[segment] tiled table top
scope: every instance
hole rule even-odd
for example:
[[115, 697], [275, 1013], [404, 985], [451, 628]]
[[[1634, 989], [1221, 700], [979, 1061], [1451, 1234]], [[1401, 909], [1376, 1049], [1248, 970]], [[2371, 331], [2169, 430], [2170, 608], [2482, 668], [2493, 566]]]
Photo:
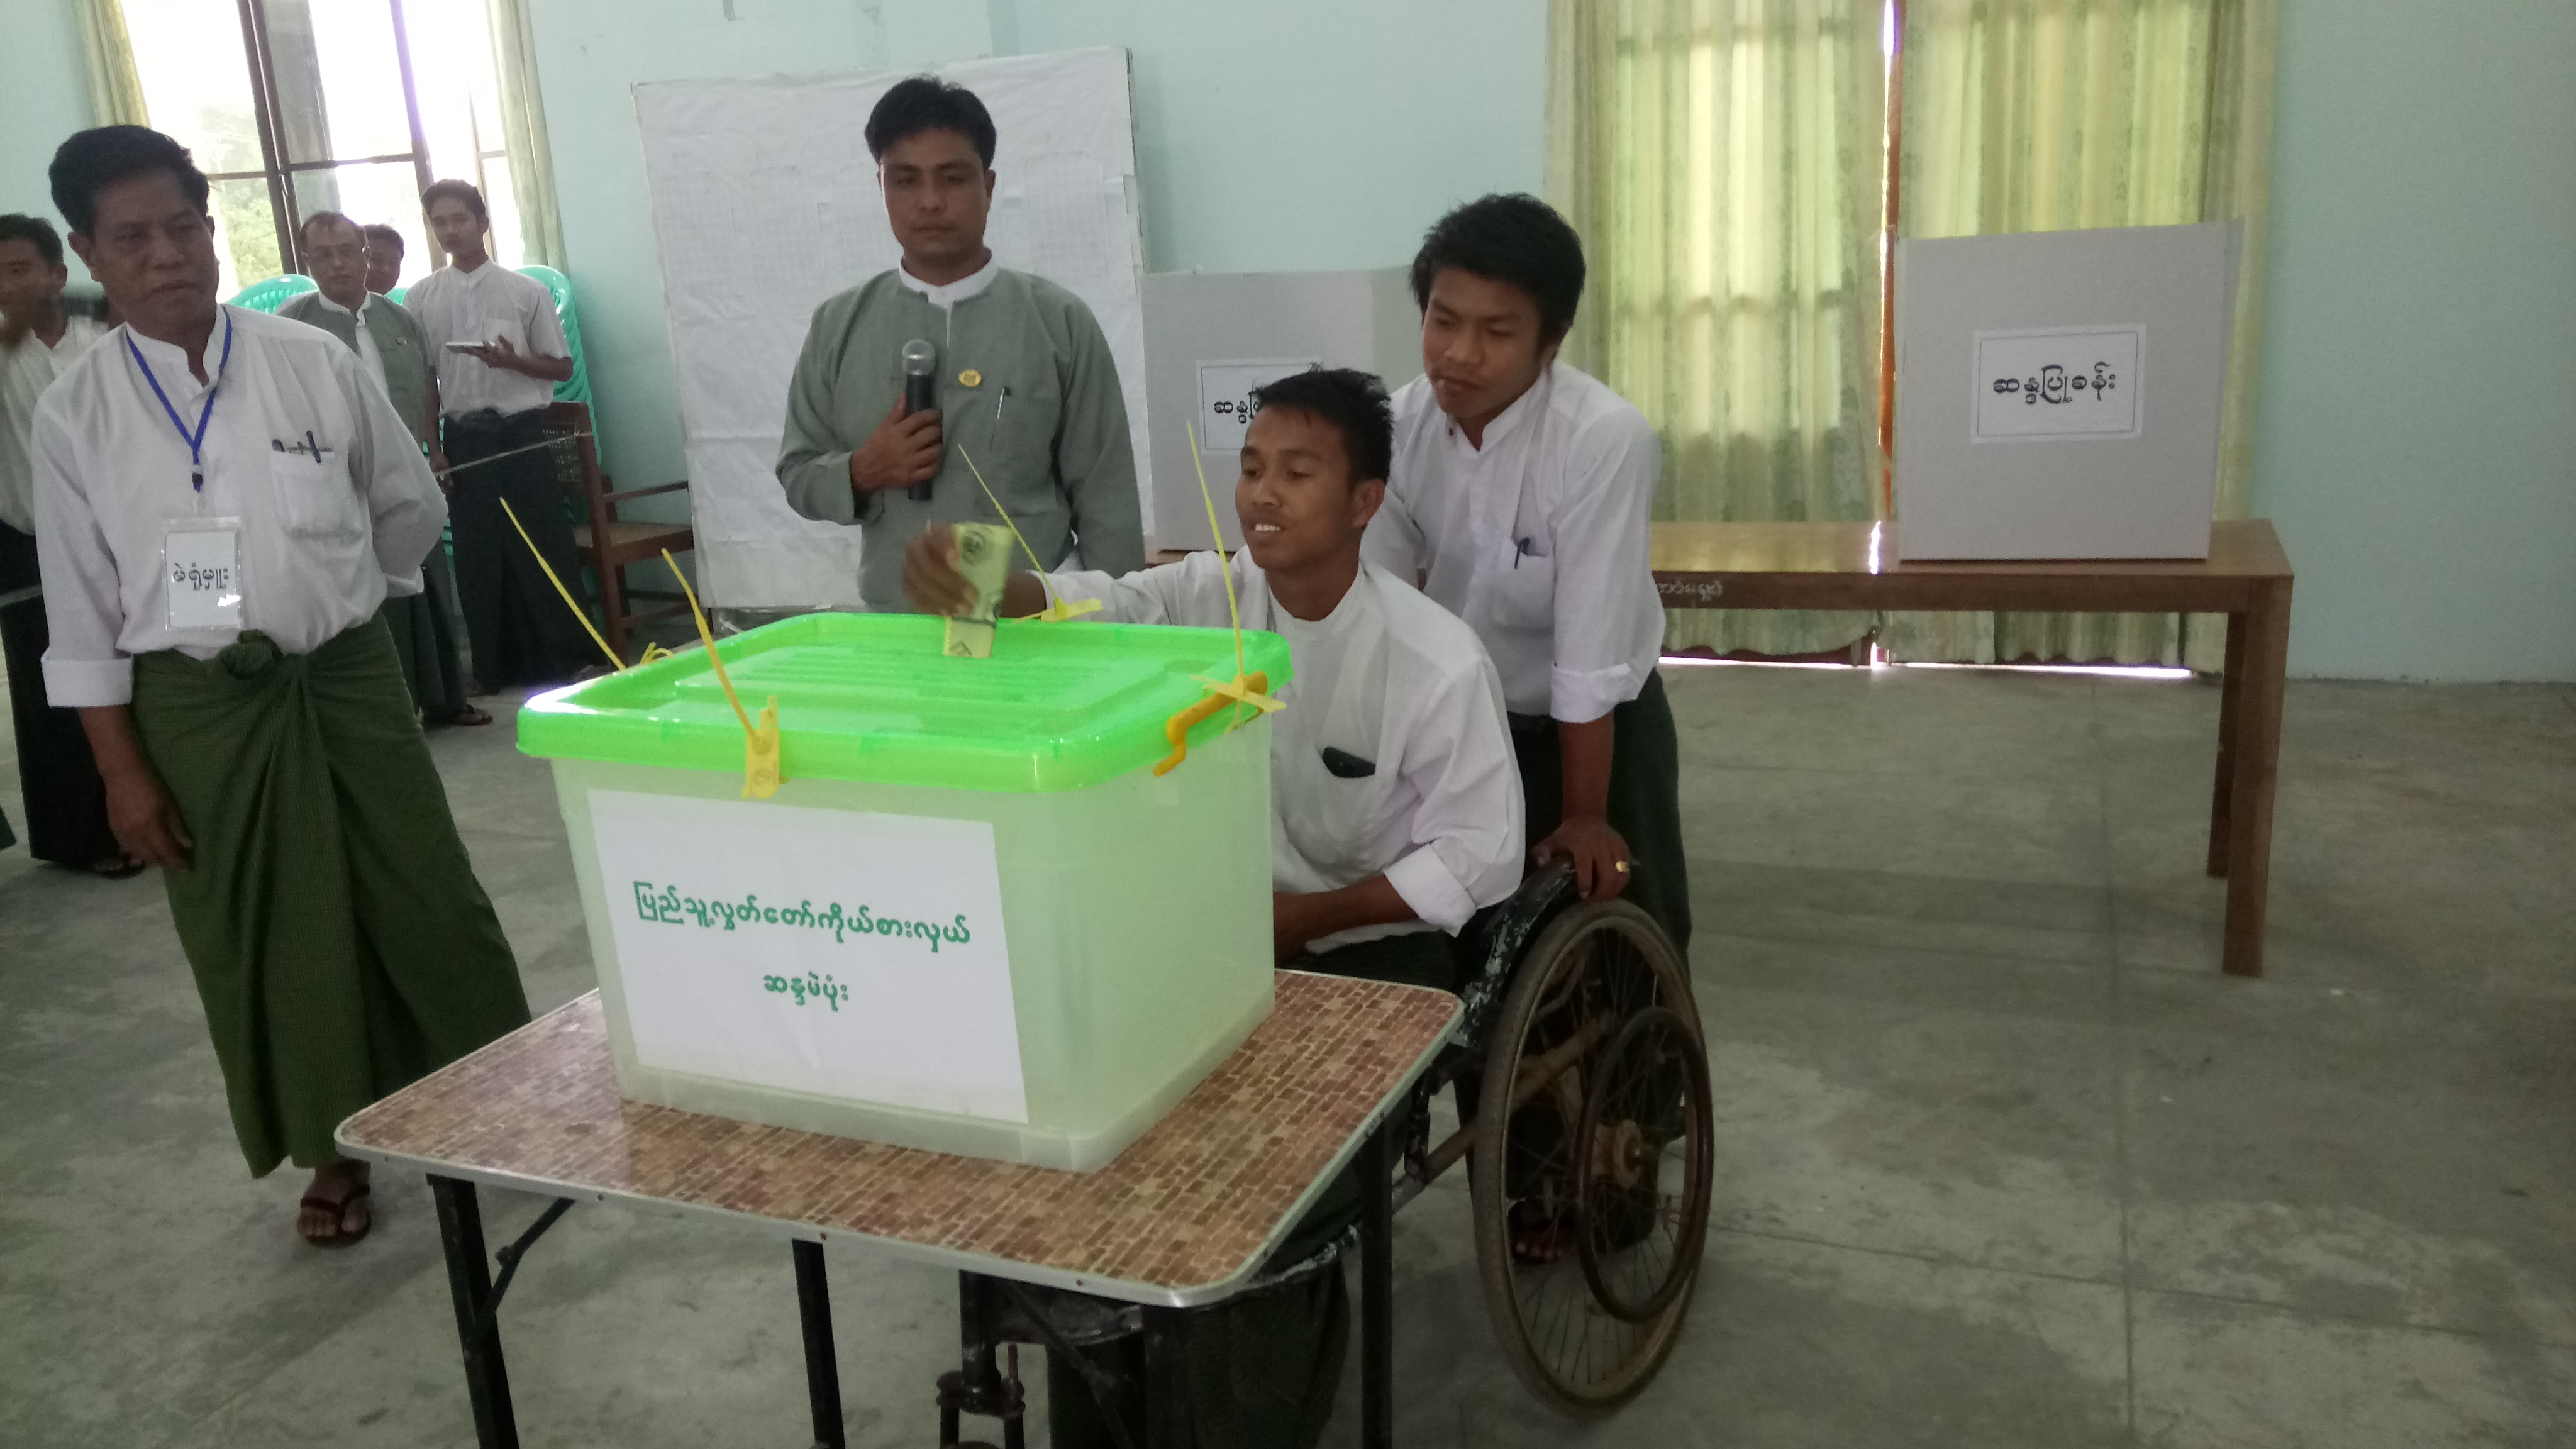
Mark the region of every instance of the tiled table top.
[[1439, 991], [1281, 971], [1274, 1011], [1229, 1058], [1110, 1166], [1085, 1174], [953, 1156], [763, 1126], [626, 1101], [618, 1094], [600, 1000], [591, 993], [349, 1118], [337, 1135], [352, 1156], [533, 1192], [707, 1211], [825, 1241], [846, 1235], [936, 1263], [1142, 1302], [1184, 1305], [1221, 1298], [1254, 1273], [1309, 1200], [1437, 1051], [1458, 1015], [1457, 999]]

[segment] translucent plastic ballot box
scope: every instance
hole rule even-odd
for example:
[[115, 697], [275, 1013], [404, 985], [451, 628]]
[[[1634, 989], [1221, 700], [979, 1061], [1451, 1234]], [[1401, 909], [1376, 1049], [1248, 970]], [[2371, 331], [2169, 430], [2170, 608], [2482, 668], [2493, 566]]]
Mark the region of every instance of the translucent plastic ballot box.
[[[1082, 1171], [1108, 1163], [1241, 1043], [1272, 1006], [1268, 721], [1241, 704], [1191, 711], [1236, 670], [1236, 636], [1224, 630], [1003, 621], [990, 659], [946, 658], [939, 618], [827, 613], [781, 621], [716, 644], [736, 697], [753, 718], [775, 700], [784, 783], [767, 799], [746, 798], [745, 725], [703, 649], [531, 699], [518, 718], [521, 750], [552, 761], [624, 1095], [634, 1100], [801, 1130]], [[1276, 634], [1242, 634], [1243, 667], [1285, 684], [1289, 649]], [[1187, 757], [1160, 775], [1175, 715], [1186, 725]]]

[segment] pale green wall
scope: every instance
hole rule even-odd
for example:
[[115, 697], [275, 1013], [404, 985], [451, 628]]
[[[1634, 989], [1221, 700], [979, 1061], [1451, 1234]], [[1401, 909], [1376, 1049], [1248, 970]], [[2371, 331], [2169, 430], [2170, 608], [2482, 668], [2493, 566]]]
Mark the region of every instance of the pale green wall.
[[[49, 217], [59, 229], [63, 221], [51, 205], [45, 171], [60, 140], [90, 123], [86, 63], [73, 24], [70, 0], [7, 0], [5, 60], [0, 60], [0, 213], [25, 213]], [[66, 257], [76, 283], [87, 280], [78, 263]]]
[[2256, 443], [2255, 511], [2275, 519], [2297, 572], [2291, 665], [2305, 675], [2471, 680], [2576, 679], [2576, 78], [2576, 4], [2557, 0], [2283, 0], [2279, 49], [2269, 288]]
[[1117, 44], [1130, 49], [1136, 137], [1151, 271], [1310, 270], [1382, 267], [1409, 261], [1425, 228], [1452, 204], [1494, 191], [1539, 191], [1543, 185], [1546, 0], [1301, 0], [994, 0], [991, 21], [996, 43], [1022, 53]]

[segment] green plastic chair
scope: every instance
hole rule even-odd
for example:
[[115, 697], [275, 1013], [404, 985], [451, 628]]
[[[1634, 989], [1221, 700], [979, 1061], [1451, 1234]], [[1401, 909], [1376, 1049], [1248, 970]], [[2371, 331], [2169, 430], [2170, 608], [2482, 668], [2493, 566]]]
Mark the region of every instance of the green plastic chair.
[[569, 279], [557, 269], [541, 265], [532, 265], [517, 269], [521, 274], [540, 281], [547, 286], [552, 297], [567, 341], [573, 365], [572, 376], [555, 387], [555, 400], [589, 403], [593, 401], [587, 370], [577, 306]]
[[247, 286], [230, 299], [232, 305], [273, 314], [292, 297], [317, 290], [317, 285], [311, 278], [298, 274], [286, 274]]

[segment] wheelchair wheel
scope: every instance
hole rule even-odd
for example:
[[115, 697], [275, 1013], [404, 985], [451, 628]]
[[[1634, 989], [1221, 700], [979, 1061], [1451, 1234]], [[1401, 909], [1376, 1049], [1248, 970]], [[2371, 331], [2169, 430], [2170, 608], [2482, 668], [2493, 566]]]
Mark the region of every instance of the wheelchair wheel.
[[1489, 1317], [1507, 1361], [1530, 1391], [1566, 1413], [1595, 1414], [1617, 1407], [1641, 1390], [1668, 1357], [1686, 1315], [1699, 1268], [1710, 1198], [1713, 1128], [1704, 1041], [1685, 971], [1663, 933], [1634, 905], [1615, 901], [1574, 906], [1548, 925], [1523, 958], [1495, 1025], [1475, 1102], [1470, 1187], [1477, 1255]]

